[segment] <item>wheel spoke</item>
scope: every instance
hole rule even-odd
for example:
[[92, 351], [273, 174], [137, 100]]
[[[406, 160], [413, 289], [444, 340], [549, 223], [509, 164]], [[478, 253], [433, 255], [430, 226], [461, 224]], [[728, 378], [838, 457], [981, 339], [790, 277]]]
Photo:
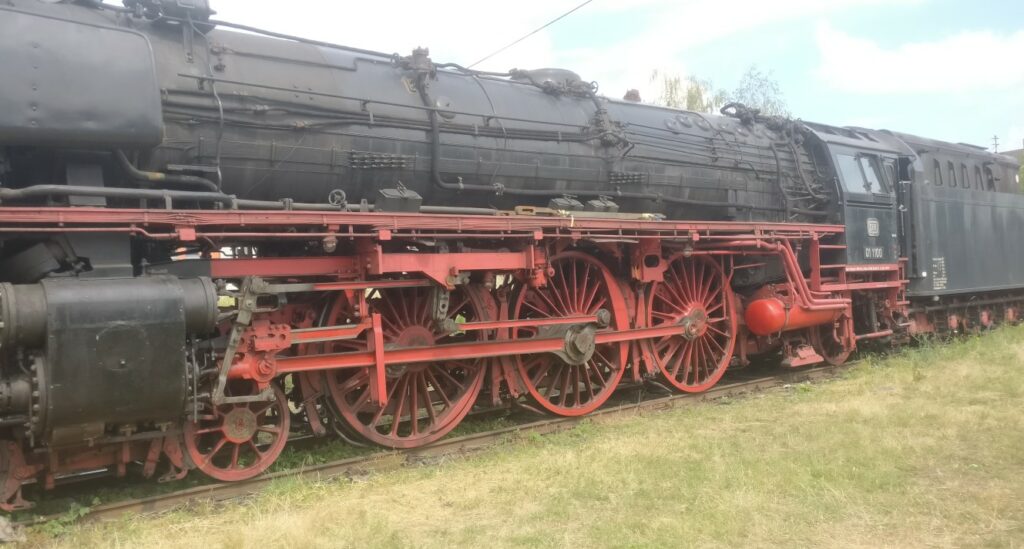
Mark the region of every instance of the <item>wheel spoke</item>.
[[398, 290], [398, 300], [381, 299], [374, 302], [377, 303], [387, 304], [392, 310], [396, 309], [394, 303], [396, 300], [401, 309], [400, 311], [395, 311], [395, 322], [401, 329], [413, 324], [412, 317], [409, 307], [410, 296], [408, 291], [403, 290]]
[[195, 434], [199, 435], [211, 433], [216, 432], [220, 432], [224, 429], [219, 425], [217, 426], [209, 427], [196, 430]]
[[401, 384], [400, 382], [393, 385], [388, 394], [388, 406], [379, 406], [377, 411], [373, 416], [371, 420], [367, 425], [370, 427], [376, 427], [380, 422], [387, 410], [391, 407], [393, 407], [394, 399], [396, 391]]
[[541, 298], [539, 299], [549, 306], [545, 312], [538, 308], [538, 312], [544, 314], [545, 318], [551, 318], [551, 316], [559, 316], [564, 311], [558, 307], [548, 294], [547, 289], [538, 289], [537, 291], [531, 294]]
[[266, 403], [261, 407], [256, 410], [252, 410], [253, 414], [259, 417], [261, 416], [276, 406], [276, 403], [270, 402], [271, 403]]
[[219, 451], [224, 448], [228, 441], [226, 438], [220, 438], [218, 442], [210, 452], [205, 456], [204, 464], [209, 464]]
[[[343, 383], [339, 385], [337, 389], [340, 394], [346, 394], [357, 388], [368, 384], [369, 378], [369, 373], [368, 369], [360, 369], [348, 377]], [[329, 378], [336, 374], [334, 372], [328, 372], [328, 376]]]
[[604, 351], [607, 350], [616, 352], [620, 349], [613, 345], [611, 346], [606, 346], [598, 347], [595, 351], [594, 356], [602, 361], [598, 363], [605, 367], [602, 370], [610, 372], [616, 371], [615, 365], [619, 362], [615, 361], [614, 362], [605, 356]]
[[457, 296], [458, 301], [450, 301], [447, 318], [453, 318], [465, 308], [469, 305], [469, 300], [468, 296], [465, 296], [460, 293]]
[[392, 437], [396, 437], [397, 435], [406, 401], [406, 397], [405, 386], [407, 383], [405, 376], [399, 383], [402, 388], [396, 396], [394, 400], [388, 403], [394, 402], [394, 406], [392, 414], [392, 419], [390, 427], [390, 433]]
[[432, 398], [429, 389], [427, 385], [426, 376], [420, 376], [418, 382], [418, 387], [423, 397], [424, 397], [425, 407], [430, 425], [437, 423], [437, 417]]
[[[581, 302], [581, 297], [584, 293], [579, 291], [581, 289], [578, 265], [575, 262], [571, 264], [571, 293], [572, 291], [570, 302], [573, 306], [574, 310], [580, 310]], [[586, 280], [586, 273], [584, 273], [583, 279]]]
[[449, 374], [447, 370], [439, 367], [435, 370], [439, 374], [460, 390], [464, 390], [465, 388], [462, 383], [461, 383]]
[[548, 372], [552, 365], [552, 361], [541, 361], [540, 366], [541, 367], [537, 369], [537, 373], [531, 378], [531, 384], [535, 385], [539, 385], [540, 380], [544, 378], [542, 377]]
[[593, 400], [595, 396], [593, 384], [591, 380], [591, 375], [592, 361], [588, 361], [581, 366], [583, 374], [583, 379], [584, 385], [587, 391], [588, 397], [588, 401]]
[[[571, 293], [569, 289], [566, 273], [562, 272], [553, 277], [553, 280], [559, 282], [561, 287], [561, 291], [555, 291], [551, 292], [561, 305], [561, 310], [563, 313], [575, 310], [572, 298], [575, 297]], [[548, 288], [551, 289], [554, 284], [549, 284]]]
[[[720, 305], [719, 300], [722, 290], [719, 288], [710, 288], [708, 293], [702, 301], [703, 306], [706, 313], [709, 313], [717, 309]], [[718, 306], [715, 305], [717, 302]]]
[[716, 356], [725, 355], [725, 349], [712, 337], [707, 337], [702, 339], [704, 339], [709, 343], [709, 347], [713, 345]]
[[368, 384], [367, 384], [352, 405], [352, 409], [359, 411], [363, 411], [368, 403], [369, 403], [371, 395], [371, 390]]
[[686, 344], [684, 354], [681, 356], [680, 363], [683, 368], [683, 372], [681, 376], [676, 375], [674, 376], [670, 376], [671, 379], [680, 380], [686, 383], [691, 373], [695, 369], [693, 366], [695, 351], [694, 346], [691, 341]]
[[559, 366], [559, 376], [564, 379], [559, 390], [559, 405], [564, 407], [566, 402], [568, 388], [571, 376], [571, 372], [569, 367]]
[[[590, 288], [586, 295], [585, 301], [584, 299], [579, 310], [589, 312], [596, 310], [597, 306], [594, 305], [595, 298], [599, 295], [602, 285], [595, 280], [590, 286]], [[598, 272], [595, 276], [599, 276]]]
[[[676, 336], [663, 339], [655, 348], [658, 353], [667, 361], [671, 359], [685, 343], [685, 338]], [[666, 346], [669, 350], [665, 350]]]
[[705, 294], [705, 290], [704, 269], [703, 264], [699, 265], [695, 262], [690, 262], [689, 265], [691, 266], [690, 270], [692, 278], [692, 282], [693, 292], [692, 296], [694, 304], [702, 302]]
[[651, 314], [655, 317], [662, 319], [663, 322], [659, 322], [658, 324], [672, 323], [676, 322], [681, 315], [681, 313], [668, 313], [662, 312], [658, 310], [652, 310]]
[[709, 323], [708, 328], [709, 332], [713, 332], [718, 335], [724, 338], [729, 339], [731, 335], [729, 333], [721, 330], [714, 326]]
[[666, 277], [665, 281], [658, 286], [659, 291], [669, 295], [661, 297], [662, 302], [676, 309], [681, 313], [686, 313], [682, 305], [692, 300], [685, 294], [685, 289], [678, 278], [674, 276], [672, 278]]
[[683, 366], [689, 351], [689, 346], [683, 338], [678, 338], [680, 342], [677, 348], [679, 350], [678, 355], [674, 352], [670, 354], [662, 355], [668, 371], [668, 377], [675, 379], [677, 378], [679, 370]]
[[[532, 309], [541, 315], [540, 318], [546, 318], [552, 316], [549, 312], [549, 309], [542, 309], [538, 307], [532, 303], [527, 302], [523, 304]], [[531, 327], [529, 328], [523, 328], [526, 329], [532, 329], [537, 330]]]
[[412, 381], [408, 382], [408, 392], [410, 403], [410, 416], [411, 436], [416, 436], [419, 432], [418, 426], [419, 420], [419, 411], [418, 402], [419, 396], [418, 385], [419, 373], [410, 373], [409, 375], [412, 379]]
[[434, 388], [434, 392], [441, 397], [444, 402], [446, 407], [451, 407], [452, 404], [443, 388], [437, 380], [432, 371], [427, 370], [426, 374], [430, 378], [432, 387]]

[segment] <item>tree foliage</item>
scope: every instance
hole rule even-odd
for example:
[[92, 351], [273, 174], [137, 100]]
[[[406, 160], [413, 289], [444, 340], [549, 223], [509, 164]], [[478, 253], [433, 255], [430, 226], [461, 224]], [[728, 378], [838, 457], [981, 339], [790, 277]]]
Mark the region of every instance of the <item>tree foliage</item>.
[[650, 81], [658, 86], [658, 93], [655, 103], [666, 106], [704, 113], [715, 113], [728, 102], [737, 102], [760, 110], [762, 114], [769, 115], [790, 116], [779, 84], [772, 76], [771, 72], [763, 72], [756, 65], [750, 67], [743, 75], [736, 89], [731, 93], [717, 87], [710, 81], [694, 76], [683, 76], [679, 74], [655, 70], [652, 74]]
[[742, 77], [736, 89], [731, 96], [732, 101], [738, 102], [750, 107], [759, 109], [763, 115], [774, 116], [786, 116], [790, 115], [779, 84], [772, 76], [771, 72], [763, 72], [755, 65], [748, 68]]
[[678, 74], [666, 73], [655, 70], [652, 75], [651, 81], [659, 85], [659, 93], [655, 102], [662, 105], [696, 112], [709, 113], [717, 112], [721, 107], [729, 101], [728, 93], [724, 90], [715, 88], [711, 82], [691, 76], [684, 77]]

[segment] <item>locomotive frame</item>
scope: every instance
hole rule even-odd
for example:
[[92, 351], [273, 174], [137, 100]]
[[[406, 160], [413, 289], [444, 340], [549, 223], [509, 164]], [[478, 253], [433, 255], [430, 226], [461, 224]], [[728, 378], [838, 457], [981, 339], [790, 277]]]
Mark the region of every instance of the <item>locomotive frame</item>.
[[[176, 478], [193, 465], [220, 480], [240, 480], [271, 464], [276, 452], [243, 467], [205, 462], [201, 422], [217, 421], [226, 440], [246, 442], [262, 428], [275, 427], [284, 439], [291, 413], [268, 414], [268, 427], [260, 414], [230, 411], [264, 406], [285, 398], [273, 382], [290, 373], [301, 388], [303, 413], [322, 434], [327, 377], [354, 371], [365, 377], [364, 404], [407, 420], [391, 422], [389, 432], [355, 434], [392, 447], [410, 447], [429, 442], [450, 431], [483, 391], [493, 400], [527, 396], [548, 412], [578, 416], [599, 407], [623, 377], [634, 382], [657, 373], [681, 391], [701, 391], [711, 387], [728, 367], [744, 364], [750, 354], [781, 347], [790, 366], [842, 361], [860, 340], [892, 336], [894, 326], [871, 333], [853, 333], [853, 295], [872, 296], [891, 315], [906, 308], [901, 264], [862, 266], [835, 264], [828, 259], [844, 248], [845, 229], [840, 225], [653, 221], [590, 217], [462, 216], [399, 213], [124, 210], [100, 208], [0, 208], [5, 230], [26, 234], [65, 233], [131, 233], [135, 238], [179, 246], [200, 242], [210, 251], [258, 245], [266, 241], [318, 242], [322, 254], [293, 257], [203, 257], [150, 266], [150, 274], [201, 274], [221, 281], [220, 294], [233, 296], [236, 305], [222, 308], [222, 332], [229, 338], [224, 356], [235, 357], [213, 368], [221, 381], [202, 388], [203, 363], [191, 363], [194, 394], [189, 421], [139, 439], [96, 439], [89, 452], [54, 450], [45, 456], [24, 453], [16, 443], [7, 445], [6, 509], [19, 508], [21, 483], [40, 475], [49, 487], [62, 472], [112, 466], [123, 476], [129, 463], [140, 460], [149, 476], [164, 455], [172, 468], [165, 478]], [[786, 281], [772, 287], [790, 323], [778, 332], [756, 337], [743, 324], [742, 305], [724, 277], [774, 258], [786, 266]], [[443, 418], [429, 417], [445, 393], [439, 380], [395, 400], [396, 387], [413, 372], [441, 363], [475, 371], [456, 411]], [[520, 357], [574, 369], [546, 385], [524, 375], [533, 371]], [[320, 301], [309, 295], [329, 295], [355, 305], [348, 314], [323, 323]], [[395, 334], [396, 306], [374, 299], [373, 291], [406, 299], [402, 306], [421, 315]], [[521, 296], [554, 287], [560, 288], [533, 303], [548, 302], [547, 314], [524, 315]], [[453, 304], [455, 294], [471, 294], [477, 318], [448, 316], [442, 304], [464, 312], [465, 304]], [[250, 394], [224, 394], [223, 389], [235, 379], [253, 383]], [[394, 406], [418, 408], [413, 421]], [[576, 392], [551, 383], [569, 385], [570, 375], [576, 376]], [[799, 255], [807, 258], [811, 270], [806, 276]], [[446, 368], [424, 374], [421, 384]], [[228, 410], [219, 416], [202, 405]], [[664, 287], [673, 300], [658, 300]]]

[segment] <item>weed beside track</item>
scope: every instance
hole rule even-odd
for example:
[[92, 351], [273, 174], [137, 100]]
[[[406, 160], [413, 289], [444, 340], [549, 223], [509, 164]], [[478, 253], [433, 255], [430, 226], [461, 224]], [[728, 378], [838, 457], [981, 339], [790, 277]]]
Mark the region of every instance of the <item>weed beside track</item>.
[[261, 493], [237, 503], [203, 503], [156, 516], [128, 517], [108, 523], [66, 524], [33, 528], [29, 541], [46, 545], [201, 545], [242, 547], [295, 546], [436, 546], [489, 544], [493, 546], [752, 545], [1012, 545], [1024, 537], [1024, 437], [1020, 437], [1024, 399], [1024, 327], [1013, 327], [946, 345], [925, 346], [884, 357], [869, 356], [830, 384], [800, 385], [718, 403], [580, 424], [568, 431], [547, 436], [509, 436], [506, 443], [460, 458], [377, 474], [318, 481], [295, 478], [276, 479]]

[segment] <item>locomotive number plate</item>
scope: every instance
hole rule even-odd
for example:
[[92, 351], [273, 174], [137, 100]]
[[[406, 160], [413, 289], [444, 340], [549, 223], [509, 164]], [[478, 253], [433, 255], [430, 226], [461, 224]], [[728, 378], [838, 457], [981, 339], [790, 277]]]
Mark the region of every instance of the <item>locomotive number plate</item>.
[[884, 247], [864, 247], [864, 255], [865, 259], [884, 259]]

